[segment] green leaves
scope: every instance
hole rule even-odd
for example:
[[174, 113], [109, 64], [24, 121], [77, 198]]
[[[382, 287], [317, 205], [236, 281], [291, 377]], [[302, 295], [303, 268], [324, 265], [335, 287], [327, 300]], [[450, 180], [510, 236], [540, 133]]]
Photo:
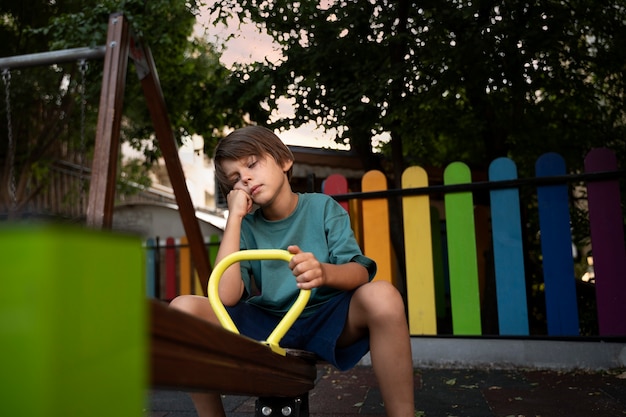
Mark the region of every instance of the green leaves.
[[[623, 138], [625, 111], [622, 97], [625, 89], [623, 66], [625, 52], [617, 40], [626, 36], [626, 1], [615, 0], [599, 5], [589, 0], [566, 3], [556, 0], [540, 3], [423, 1], [416, 4], [407, 0], [329, 2], [324, 8], [317, 2], [303, 2], [247, 0], [241, 1], [217, 1], [215, 9], [244, 21], [251, 21], [265, 28], [283, 48], [284, 61], [244, 70], [254, 80], [253, 71], [272, 81], [267, 93], [269, 106], [274, 107], [279, 96], [289, 97], [297, 103], [295, 117], [274, 122], [278, 126], [297, 126], [312, 121], [330, 128], [345, 126], [352, 142], [369, 143], [370, 134], [357, 136], [355, 132], [390, 132], [392, 138], [402, 138], [403, 155], [394, 155], [395, 163], [423, 161], [442, 166], [458, 158], [475, 166], [484, 167], [497, 156], [513, 156], [522, 161], [534, 161], [539, 154], [553, 150], [571, 152], [572, 158], [615, 137]], [[523, 171], [532, 169], [530, 164], [519, 168]], [[362, 96], [369, 99], [367, 105], [361, 101]]]
[[[178, 139], [196, 134], [202, 135], [208, 143], [214, 143], [226, 126], [240, 126], [249, 104], [243, 100], [241, 82], [219, 63], [220, 48], [202, 39], [192, 39], [192, 33], [201, 1], [139, 0], [106, 0], [95, 2], [72, 0], [53, 2], [42, 0], [29, 0], [26, 8], [22, 1], [8, 0], [3, 5], [3, 17], [0, 21], [0, 57], [106, 44], [108, 17], [113, 13], [122, 12], [135, 34], [139, 34], [150, 48], [155, 61], [170, 120]], [[45, 178], [45, 166], [55, 159], [72, 159], [80, 141], [81, 75], [75, 62], [47, 67], [25, 68], [13, 73], [10, 95], [13, 112], [12, 122], [15, 137], [20, 137], [16, 160], [19, 184], [31, 184], [22, 197], [27, 200], [26, 192], [38, 193], [38, 186]], [[145, 98], [131, 62], [127, 76], [122, 115], [122, 139], [143, 152], [148, 166], [159, 157], [158, 149], [152, 146], [154, 129], [148, 113]], [[102, 61], [89, 61], [86, 75], [85, 96], [85, 137], [88, 143], [87, 156], [94, 139], [102, 79]], [[6, 129], [0, 129], [0, 165], [4, 165], [6, 154]], [[129, 165], [126, 177], [140, 183], [145, 172]], [[7, 120], [3, 105], [0, 109], [0, 120]], [[0, 213], [3, 209], [4, 195], [0, 195]], [[255, 93], [253, 97], [257, 105], [259, 94]]]

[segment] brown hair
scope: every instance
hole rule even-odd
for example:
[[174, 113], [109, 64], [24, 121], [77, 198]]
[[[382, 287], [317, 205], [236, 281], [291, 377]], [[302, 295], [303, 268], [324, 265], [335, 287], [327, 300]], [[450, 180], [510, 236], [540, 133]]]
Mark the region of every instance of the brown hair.
[[[286, 161], [294, 161], [294, 156], [288, 147], [270, 130], [264, 127], [258, 126], [247, 126], [234, 131], [219, 141], [215, 149], [214, 156], [215, 171], [217, 180], [224, 194], [231, 190], [231, 185], [222, 168], [221, 162], [225, 160], [238, 160], [245, 157], [253, 156], [260, 157], [271, 156], [279, 165], [283, 165]], [[291, 180], [293, 165], [287, 172], [288, 180]]]

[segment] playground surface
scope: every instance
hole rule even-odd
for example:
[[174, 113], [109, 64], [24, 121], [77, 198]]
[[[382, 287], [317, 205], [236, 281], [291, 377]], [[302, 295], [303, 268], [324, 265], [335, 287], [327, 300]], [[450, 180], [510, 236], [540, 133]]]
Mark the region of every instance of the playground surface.
[[[570, 371], [517, 368], [513, 369], [473, 369], [415, 368], [415, 417], [444, 417], [448, 416], [467, 417], [521, 417], [585, 416], [604, 417], [626, 416], [626, 369], [615, 369], [603, 371]], [[385, 414], [380, 393], [372, 368], [368, 366], [358, 366], [349, 371], [341, 372], [327, 365], [318, 365], [318, 377], [316, 386], [309, 394], [310, 416], [380, 416]], [[196, 415], [191, 401], [186, 393], [175, 391], [154, 390], [149, 393], [147, 417], [190, 417]], [[229, 417], [246, 417], [254, 415], [255, 398], [244, 396], [224, 396], [225, 411]]]

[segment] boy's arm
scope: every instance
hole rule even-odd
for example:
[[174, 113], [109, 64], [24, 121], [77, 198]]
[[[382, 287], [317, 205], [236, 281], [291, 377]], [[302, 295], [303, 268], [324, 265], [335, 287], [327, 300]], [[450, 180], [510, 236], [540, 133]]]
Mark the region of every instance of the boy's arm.
[[338, 264], [322, 263], [317, 260], [312, 253], [304, 252], [296, 245], [288, 246], [288, 251], [294, 255], [289, 265], [296, 279], [298, 288], [305, 289], [311, 289], [316, 287], [325, 286], [332, 287], [337, 289], [349, 291], [369, 282], [369, 274], [366, 268], [360, 264], [355, 262], [350, 262], [343, 264]]
[[[244, 191], [238, 190], [233, 190], [227, 195], [229, 211], [229, 214], [216, 258], [216, 263], [228, 255], [240, 250], [240, 242], [241, 226], [243, 219], [250, 209], [252, 204], [250, 197]], [[218, 292], [221, 300], [224, 305], [229, 306], [235, 305], [241, 298], [244, 290], [244, 286], [241, 274], [240, 263], [235, 263], [225, 270], [219, 285]]]

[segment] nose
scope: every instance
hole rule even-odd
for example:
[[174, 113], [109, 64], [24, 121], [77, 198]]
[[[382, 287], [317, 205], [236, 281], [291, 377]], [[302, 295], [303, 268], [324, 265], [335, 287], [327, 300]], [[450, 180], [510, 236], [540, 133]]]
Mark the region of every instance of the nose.
[[237, 183], [234, 188], [237, 188], [237, 184], [238, 185], [241, 187], [247, 187], [249, 182], [252, 180], [251, 175], [247, 172], [241, 172], [240, 177]]

